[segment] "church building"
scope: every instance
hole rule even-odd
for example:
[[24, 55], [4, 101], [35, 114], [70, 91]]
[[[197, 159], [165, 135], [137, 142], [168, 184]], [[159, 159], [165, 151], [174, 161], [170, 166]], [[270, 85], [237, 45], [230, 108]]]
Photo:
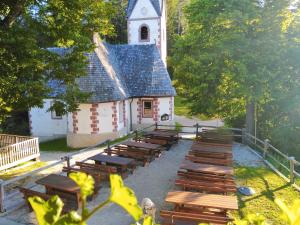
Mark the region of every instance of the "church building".
[[[127, 9], [128, 33], [128, 44], [122, 45], [112, 45], [100, 40], [98, 36], [94, 34], [95, 50], [91, 53], [87, 53], [88, 60], [87, 75], [82, 77], [77, 80], [80, 89], [84, 92], [92, 93], [91, 97], [84, 103], [80, 103], [77, 111], [60, 116], [56, 111], [48, 112], [49, 107], [54, 103], [56, 94], [64, 90], [56, 81], [49, 84], [54, 90], [53, 96], [45, 99], [43, 108], [32, 108], [29, 112], [29, 117], [31, 134], [38, 137], [42, 140], [60, 136], [67, 136], [67, 142], [70, 147], [82, 147], [91, 146], [109, 139], [114, 139], [126, 135], [132, 130], [150, 125], [157, 122], [172, 123], [174, 116], [174, 97], [176, 93], [166, 68], [167, 45], [166, 38], [166, 0], [129, 0]], [[63, 56], [67, 50], [62, 48], [50, 48], [49, 50]]]

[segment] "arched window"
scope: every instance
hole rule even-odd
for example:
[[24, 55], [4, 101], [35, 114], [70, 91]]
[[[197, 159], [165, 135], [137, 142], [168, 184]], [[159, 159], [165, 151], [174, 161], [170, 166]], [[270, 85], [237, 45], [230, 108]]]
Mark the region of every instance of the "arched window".
[[140, 28], [140, 41], [149, 41], [149, 29], [147, 25], [142, 25]]

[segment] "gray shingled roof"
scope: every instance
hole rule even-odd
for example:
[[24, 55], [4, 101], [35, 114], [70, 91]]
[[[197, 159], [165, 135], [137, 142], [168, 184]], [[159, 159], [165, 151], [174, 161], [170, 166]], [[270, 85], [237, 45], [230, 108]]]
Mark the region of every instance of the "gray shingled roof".
[[[128, 0], [127, 13], [127, 18], [129, 18], [132, 12], [133, 11], [136, 4], [138, 0]], [[158, 15], [159, 16], [161, 16], [161, 9], [160, 5], [159, 0], [150, 0], [150, 1], [152, 4], [154, 8]]]
[[[102, 43], [96, 48], [95, 52], [87, 54], [89, 62], [87, 69], [87, 76], [84, 76], [78, 79], [78, 84], [81, 90], [85, 92], [92, 92], [92, 96], [89, 100], [90, 103], [115, 101], [135, 97], [166, 96], [174, 96], [176, 93], [172, 85], [167, 69], [162, 61], [158, 50], [155, 45], [111, 45], [106, 43]], [[58, 85], [54, 90], [54, 93], [61, 93], [62, 86]], [[61, 55], [63, 50], [58, 48], [52, 48], [51, 50]], [[54, 87], [57, 82], [53, 82], [48, 86]]]

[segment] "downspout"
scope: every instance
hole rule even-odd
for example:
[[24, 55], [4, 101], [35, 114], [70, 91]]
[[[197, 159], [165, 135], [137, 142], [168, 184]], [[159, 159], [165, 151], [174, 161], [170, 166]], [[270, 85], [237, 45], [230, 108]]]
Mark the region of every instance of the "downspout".
[[133, 129], [132, 120], [132, 105], [133, 99], [132, 97], [129, 105], [130, 107], [130, 131], [134, 130]]

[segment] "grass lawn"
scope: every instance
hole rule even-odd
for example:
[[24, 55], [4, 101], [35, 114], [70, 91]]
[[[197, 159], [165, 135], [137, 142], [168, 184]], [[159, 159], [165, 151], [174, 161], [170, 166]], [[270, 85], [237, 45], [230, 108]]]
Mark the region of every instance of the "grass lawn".
[[66, 138], [58, 138], [60, 139], [56, 139], [40, 143], [40, 147], [39, 145], [41, 151], [66, 151], [64, 152], [79, 150], [78, 148], [71, 148], [67, 146], [67, 142]]
[[[45, 166], [48, 163], [42, 162], [37, 162], [31, 163], [33, 162], [29, 162], [21, 164], [16, 167], [10, 169], [4, 172], [1, 172], [0, 175], [0, 179], [4, 180], [8, 180], [13, 178], [24, 174], [32, 171], [41, 167]], [[27, 165], [28, 163], [28, 167]]]
[[[43, 151], [64, 151], [66, 152], [79, 150], [84, 148], [72, 148], [67, 146], [67, 143], [66, 138], [61, 138], [53, 140], [52, 140], [41, 143], [40, 144], [40, 150]], [[125, 140], [129, 138], [128, 134], [127, 136], [126, 136], [112, 140], [110, 142], [111, 145]], [[107, 144], [103, 144], [98, 147], [106, 146], [105, 145]]]
[[289, 207], [295, 199], [300, 199], [300, 193], [298, 192], [281, 178], [269, 169], [263, 168], [241, 167], [235, 167], [235, 175], [237, 180], [237, 184], [241, 186], [245, 185], [253, 188], [256, 192], [256, 194], [252, 196], [246, 196], [238, 195], [239, 201], [239, 205], [240, 209], [239, 213], [234, 214], [235, 217], [244, 217], [248, 214], [254, 214], [258, 213], [262, 215], [267, 219], [270, 224], [279, 225], [287, 224], [280, 218], [282, 212], [278, 206], [274, 202], [275, 199], [278, 198], [285, 202]]

